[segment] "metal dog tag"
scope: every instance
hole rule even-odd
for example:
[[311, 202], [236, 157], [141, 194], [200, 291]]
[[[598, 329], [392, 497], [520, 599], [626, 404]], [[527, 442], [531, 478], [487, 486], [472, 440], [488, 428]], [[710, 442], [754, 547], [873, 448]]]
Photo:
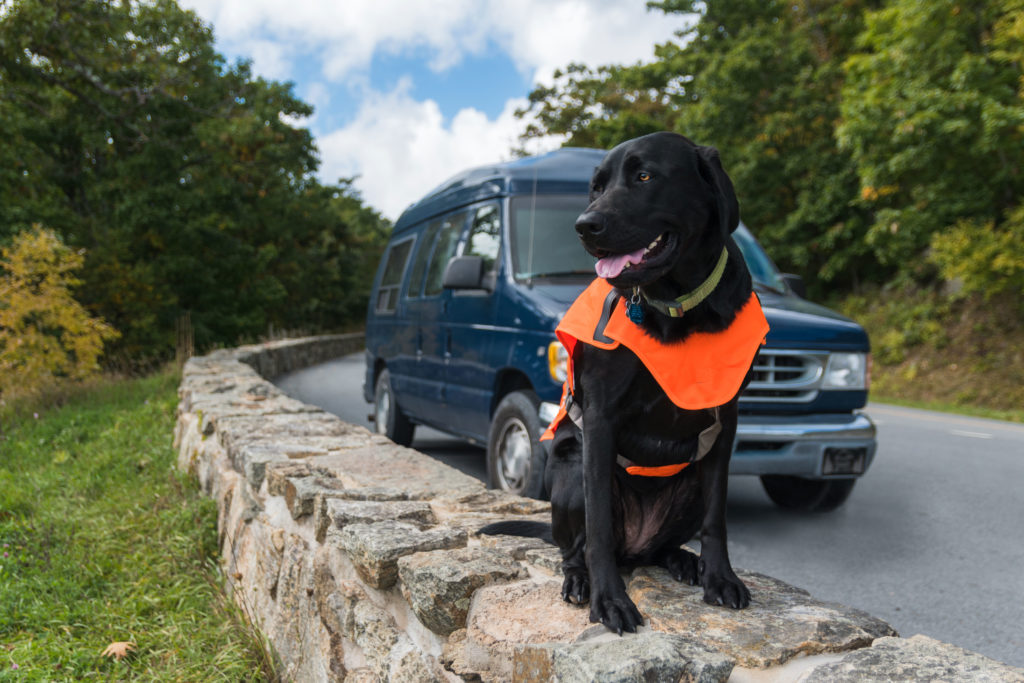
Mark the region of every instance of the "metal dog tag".
[[639, 325], [643, 322], [644, 316], [644, 310], [641, 304], [641, 299], [638, 288], [635, 288], [632, 296], [630, 300], [627, 304], [626, 312], [629, 319], [634, 323]]

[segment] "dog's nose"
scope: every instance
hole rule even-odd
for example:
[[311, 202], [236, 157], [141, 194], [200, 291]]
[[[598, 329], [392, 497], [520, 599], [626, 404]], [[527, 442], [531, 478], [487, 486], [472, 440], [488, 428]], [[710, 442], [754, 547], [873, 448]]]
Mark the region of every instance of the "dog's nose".
[[601, 234], [605, 229], [605, 224], [604, 215], [598, 212], [585, 212], [578, 217], [575, 223], [575, 229], [580, 237], [595, 236]]

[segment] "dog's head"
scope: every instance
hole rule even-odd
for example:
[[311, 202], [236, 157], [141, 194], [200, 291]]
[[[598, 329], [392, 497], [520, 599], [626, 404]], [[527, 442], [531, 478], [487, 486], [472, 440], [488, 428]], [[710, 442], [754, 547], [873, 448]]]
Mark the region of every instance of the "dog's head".
[[615, 287], [624, 288], [648, 285], [678, 267], [699, 267], [710, 256], [716, 259], [729, 235], [739, 224], [739, 210], [732, 183], [722, 167], [717, 150], [711, 147], [699, 146], [683, 136], [666, 132], [647, 135], [623, 143], [612, 149], [594, 173], [590, 187], [590, 204], [576, 221], [575, 228], [586, 250], [598, 259], [597, 272]]

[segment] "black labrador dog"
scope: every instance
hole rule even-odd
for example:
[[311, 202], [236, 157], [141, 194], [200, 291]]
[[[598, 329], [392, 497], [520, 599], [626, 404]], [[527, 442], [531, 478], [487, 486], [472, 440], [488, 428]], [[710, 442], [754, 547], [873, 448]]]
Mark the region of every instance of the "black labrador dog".
[[[742, 609], [750, 603], [749, 591], [733, 571], [728, 557], [725, 518], [728, 470], [736, 428], [738, 395], [748, 380], [753, 354], [739, 370], [739, 384], [720, 403], [706, 409], [684, 409], [675, 404], [641, 358], [623, 344], [609, 349], [580, 342], [572, 352], [572, 391], [569, 401], [576, 406], [574, 420], [564, 419], [555, 430], [544, 479], [553, 504], [550, 534], [563, 552], [563, 599], [576, 604], [590, 602], [590, 619], [616, 632], [633, 632], [644, 620], [627, 593], [618, 568], [652, 564], [665, 567], [676, 580], [703, 585], [705, 602]], [[592, 176], [589, 205], [574, 225], [584, 248], [598, 259], [597, 271], [610, 286], [602, 321], [615, 306], [629, 307], [631, 319], [644, 336], [675, 349], [693, 335], [724, 333], [752, 297], [752, 280], [731, 233], [739, 223], [736, 195], [714, 148], [699, 146], [679, 134], [655, 133], [629, 141], [612, 149]], [[543, 534], [529, 525], [506, 522], [483, 528], [482, 533]], [[679, 463], [690, 464], [671, 476], [636, 476], [628, 466], [658, 469]], [[700, 532], [700, 558], [680, 547]], [[678, 299], [689, 299], [690, 309], [669, 311]]]

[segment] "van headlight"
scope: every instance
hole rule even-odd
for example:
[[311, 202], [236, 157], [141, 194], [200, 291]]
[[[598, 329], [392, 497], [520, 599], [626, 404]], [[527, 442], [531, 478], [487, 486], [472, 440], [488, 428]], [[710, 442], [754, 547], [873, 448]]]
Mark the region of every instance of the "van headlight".
[[567, 379], [567, 371], [568, 353], [562, 344], [557, 340], [550, 343], [548, 347], [548, 357], [549, 373], [552, 379], [557, 383], [561, 384]]
[[830, 353], [822, 384], [822, 389], [862, 390], [866, 390], [868, 386], [868, 355], [864, 353]]

